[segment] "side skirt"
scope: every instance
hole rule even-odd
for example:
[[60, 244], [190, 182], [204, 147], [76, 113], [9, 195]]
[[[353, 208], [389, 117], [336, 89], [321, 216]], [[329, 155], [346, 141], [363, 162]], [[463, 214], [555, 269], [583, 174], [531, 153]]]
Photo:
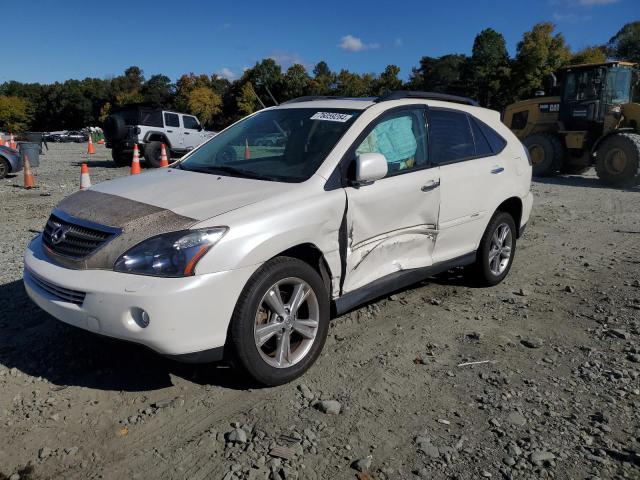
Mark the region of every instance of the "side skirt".
[[398, 271], [376, 280], [367, 285], [346, 294], [340, 297], [334, 301], [336, 315], [340, 315], [352, 310], [358, 306], [395, 291], [402, 289], [419, 282], [429, 277], [448, 270], [455, 267], [465, 266], [474, 263], [476, 259], [476, 253], [475, 251], [459, 257], [432, 265], [427, 267]]

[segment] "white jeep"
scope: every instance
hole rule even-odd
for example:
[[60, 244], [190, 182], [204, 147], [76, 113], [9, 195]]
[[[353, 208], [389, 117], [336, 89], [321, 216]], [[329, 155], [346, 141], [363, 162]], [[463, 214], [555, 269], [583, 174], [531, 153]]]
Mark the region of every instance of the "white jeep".
[[442, 271], [463, 265], [478, 283], [489, 286], [499, 283], [510, 271], [516, 251], [516, 239], [523, 233], [532, 208], [531, 165], [526, 148], [500, 120], [498, 112], [480, 108], [463, 98], [415, 92], [396, 92], [377, 99], [303, 98], [257, 112], [224, 130], [170, 168], [104, 182], [65, 198], [53, 211], [42, 234], [32, 240], [25, 253], [24, 283], [29, 296], [42, 308], [62, 321], [100, 334], [143, 344], [162, 354], [185, 361], [209, 361], [229, 358], [261, 384], [274, 385], [290, 381], [307, 370], [321, 353], [332, 317]]
[[205, 131], [196, 116], [162, 109], [150, 104], [131, 104], [114, 111], [105, 121], [104, 128], [106, 147], [112, 149], [112, 158], [117, 165], [127, 165], [131, 163], [134, 144], [138, 145], [140, 151], [149, 166], [156, 168], [160, 166], [161, 152], [161, 144], [165, 144], [168, 157], [180, 157], [213, 136], [213, 132]]

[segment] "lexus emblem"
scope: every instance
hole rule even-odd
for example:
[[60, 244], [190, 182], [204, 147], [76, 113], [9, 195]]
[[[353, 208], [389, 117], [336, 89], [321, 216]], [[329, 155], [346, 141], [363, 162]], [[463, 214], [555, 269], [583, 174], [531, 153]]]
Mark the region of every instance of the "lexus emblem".
[[64, 241], [69, 230], [69, 228], [63, 225], [59, 225], [55, 227], [51, 233], [51, 240], [52, 244], [56, 245]]

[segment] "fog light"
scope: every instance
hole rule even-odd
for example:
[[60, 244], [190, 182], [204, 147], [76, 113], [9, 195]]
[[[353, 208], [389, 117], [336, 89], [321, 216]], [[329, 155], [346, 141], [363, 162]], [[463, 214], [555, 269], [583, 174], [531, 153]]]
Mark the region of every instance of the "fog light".
[[132, 316], [135, 322], [140, 328], [147, 328], [150, 322], [150, 317], [148, 313], [144, 310], [140, 308], [134, 307], [132, 310]]

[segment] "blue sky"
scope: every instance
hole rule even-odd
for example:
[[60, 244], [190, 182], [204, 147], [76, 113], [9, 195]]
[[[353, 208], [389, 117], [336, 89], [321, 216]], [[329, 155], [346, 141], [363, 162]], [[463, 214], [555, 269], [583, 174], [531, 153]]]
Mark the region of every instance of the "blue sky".
[[0, 63], [0, 82], [11, 80], [47, 83], [88, 76], [102, 78], [120, 74], [130, 65], [139, 65], [147, 76], [162, 72], [174, 80], [182, 73], [216, 73], [235, 78], [261, 58], [272, 57], [285, 68], [296, 62], [309, 66], [324, 59], [334, 71], [343, 68], [355, 71], [380, 73], [389, 62], [398, 65], [404, 79], [422, 55], [438, 56], [448, 53], [470, 53], [475, 35], [488, 26], [502, 33], [512, 55], [522, 34], [538, 21], [553, 21], [574, 49], [605, 42], [626, 22], [640, 19], [640, 0], [480, 0], [434, 1], [425, 0], [379, 1], [243, 1], [210, 2], [185, 0], [175, 1], [66, 1], [0, 0], [3, 45]]

